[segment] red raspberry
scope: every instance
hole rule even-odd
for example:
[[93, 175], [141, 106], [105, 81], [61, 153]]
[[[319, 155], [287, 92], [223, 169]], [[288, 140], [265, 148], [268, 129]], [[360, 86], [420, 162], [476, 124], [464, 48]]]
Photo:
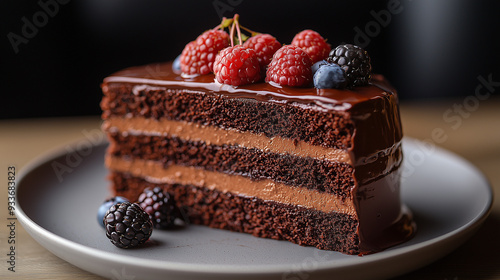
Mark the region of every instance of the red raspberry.
[[266, 73], [266, 82], [274, 82], [281, 85], [296, 86], [308, 86], [312, 80], [312, 72], [311, 68], [313, 64], [308, 54], [304, 50], [299, 47], [291, 45], [286, 45], [281, 48], [275, 53]]
[[274, 37], [268, 34], [260, 34], [249, 38], [243, 45], [244, 47], [253, 49], [256, 51], [258, 59], [260, 64], [263, 69], [270, 63], [274, 54], [281, 46], [278, 40]]
[[196, 40], [187, 44], [181, 54], [180, 62], [182, 73], [191, 75], [194, 74], [199, 74], [203, 75], [208, 74], [212, 71], [213, 63], [218, 52], [229, 46], [229, 36], [225, 31], [219, 30], [209, 30], [198, 36]]
[[322, 36], [318, 33], [312, 30], [305, 30], [295, 35], [293, 39], [291, 44], [300, 47], [305, 50], [310, 57], [313, 63], [327, 58], [331, 49], [331, 47]]
[[260, 66], [256, 52], [252, 49], [245, 48], [241, 45], [237, 45], [222, 50], [216, 57], [214, 64], [214, 69], [215, 77], [219, 83], [229, 84], [235, 86], [253, 83], [261, 79]]

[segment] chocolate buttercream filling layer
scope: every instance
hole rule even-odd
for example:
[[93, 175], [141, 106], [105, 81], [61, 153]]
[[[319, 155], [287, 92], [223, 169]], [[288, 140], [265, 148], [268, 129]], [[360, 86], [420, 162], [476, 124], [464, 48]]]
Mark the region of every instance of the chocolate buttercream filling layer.
[[209, 145], [236, 145], [247, 148], [254, 148], [268, 152], [282, 154], [288, 154], [301, 157], [310, 157], [316, 159], [352, 164], [349, 155], [345, 150], [312, 145], [303, 141], [296, 141], [278, 136], [272, 137], [268, 137], [261, 133], [259, 134], [231, 129], [224, 129], [217, 127], [197, 124], [184, 121], [178, 121], [163, 119], [157, 120], [140, 117], [125, 118], [119, 117], [111, 117], [102, 124], [104, 130], [125, 132], [134, 135], [167, 135], [177, 137], [189, 141], [202, 141]]
[[245, 177], [204, 170], [199, 168], [175, 165], [170, 166], [165, 168], [162, 163], [137, 159], [133, 160], [127, 160], [110, 156], [106, 156], [106, 163], [107, 167], [118, 172], [128, 173], [134, 176], [143, 178], [149, 182], [158, 184], [162, 183], [188, 185], [215, 190], [222, 192], [227, 192], [246, 197], [255, 197], [267, 201], [273, 201], [284, 204], [291, 205], [297, 205], [327, 213], [334, 212], [343, 213], [356, 217], [357, 215], [351, 197], [341, 199], [334, 194], [324, 193], [312, 190], [290, 186], [267, 179], [255, 181]]
[[[400, 141], [392, 146], [365, 157], [361, 157], [356, 160], [357, 165], [353, 165], [352, 155], [345, 150], [313, 145], [303, 141], [293, 140], [278, 136], [272, 137], [247, 131], [241, 131], [234, 129], [228, 129], [195, 123], [163, 119], [158, 120], [141, 117], [122, 117], [112, 116], [103, 123], [103, 129], [112, 135], [121, 134], [121, 136], [112, 136], [115, 147], [110, 151], [118, 155], [142, 158], [145, 156], [158, 161], [163, 161], [167, 164], [176, 158], [186, 156], [178, 155], [172, 155], [173, 151], [189, 144], [191, 151], [183, 150], [185, 154], [201, 153], [206, 156], [199, 155], [199, 163], [191, 159], [174, 162], [180, 164], [193, 164], [197, 166], [207, 165], [209, 169], [217, 169], [222, 172], [233, 172], [256, 178], [269, 176], [277, 179], [286, 183], [338, 194], [344, 196], [349, 195], [350, 189], [354, 184], [352, 166], [357, 166], [358, 182], [366, 183], [386, 175], [400, 166], [402, 158]], [[303, 166], [302, 170], [286, 174], [282, 172], [272, 172], [272, 176], [268, 173], [271, 167], [265, 166], [258, 171], [246, 164], [246, 169], [235, 165], [243, 153], [248, 161], [253, 162], [257, 168], [259, 162], [270, 165]], [[209, 157], [210, 153], [222, 153], [215, 150], [217, 146], [226, 148], [226, 158], [232, 157], [235, 162], [230, 166], [221, 167], [220, 159], [215, 165], [214, 158]], [[140, 146], [130, 148], [129, 140]], [[142, 144], [148, 152], [140, 152]], [[275, 177], [278, 173], [283, 173], [281, 179]], [[277, 160], [277, 154], [285, 156]], [[308, 174], [308, 169], [317, 175]], [[152, 136], [146, 140], [143, 136]], [[132, 137], [127, 140], [123, 136]], [[171, 150], [165, 150], [169, 145]], [[248, 156], [253, 153], [253, 157]], [[261, 156], [257, 157], [258, 152]]]
[[228, 174], [244, 176], [254, 180], [269, 179], [289, 185], [311, 189], [335, 194], [341, 197], [351, 196], [351, 191], [354, 186], [353, 167], [348, 164], [297, 156], [267, 152], [254, 148], [246, 148], [236, 145], [220, 145], [208, 144], [202, 141], [187, 140], [172, 136], [131, 135], [127, 133], [109, 132], [108, 136], [112, 144], [107, 153], [115, 157], [121, 157], [132, 160], [139, 159], [161, 162], [166, 168], [171, 164], [196, 167]]

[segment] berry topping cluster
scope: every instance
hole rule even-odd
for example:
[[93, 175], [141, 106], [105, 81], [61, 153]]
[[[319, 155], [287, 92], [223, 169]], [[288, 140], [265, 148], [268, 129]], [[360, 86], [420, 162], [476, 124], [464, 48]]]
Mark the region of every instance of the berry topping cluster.
[[125, 198], [119, 196], [106, 200], [100, 207], [98, 211], [98, 217], [99, 223], [106, 229], [106, 236], [110, 239], [111, 243], [120, 248], [130, 248], [135, 247], [144, 243], [150, 238], [153, 228], [164, 229], [172, 228], [174, 224], [175, 219], [180, 218], [180, 210], [177, 208], [173, 197], [158, 187], [152, 189], [146, 188], [135, 203], [131, 203]]
[[[357, 46], [348, 44], [341, 45], [332, 50], [331, 46], [318, 32], [307, 29], [296, 34], [289, 45], [283, 45], [273, 36], [252, 31], [240, 25], [237, 13], [233, 18], [223, 18], [221, 24], [203, 33], [194, 41], [187, 44], [175, 64], [176, 71], [180, 69], [184, 76], [195, 75], [215, 74], [215, 80], [219, 83], [237, 86], [265, 81], [283, 86], [302, 87], [313, 86], [320, 89], [327, 88], [334, 88], [341, 89], [367, 85], [371, 77], [371, 69], [370, 58], [366, 51]], [[244, 35], [244, 30], [251, 35]]]

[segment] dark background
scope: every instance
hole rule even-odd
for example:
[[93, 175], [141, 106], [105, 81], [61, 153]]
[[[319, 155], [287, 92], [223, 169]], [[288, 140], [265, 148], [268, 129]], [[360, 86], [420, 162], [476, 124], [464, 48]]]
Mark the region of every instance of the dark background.
[[[182, 51], [184, 45], [206, 30], [218, 25], [221, 15], [229, 17], [239, 12], [242, 25], [254, 30], [274, 35], [281, 43], [290, 43], [295, 34], [306, 28], [318, 31], [334, 47], [341, 43], [361, 43], [371, 56], [374, 72], [385, 74], [399, 91], [401, 100], [426, 100], [473, 95], [475, 88], [479, 85], [478, 76], [486, 78], [491, 74], [493, 81], [500, 81], [499, 63], [500, 59], [500, 1], [439, 0], [361, 1], [273, 1], [227, 0], [194, 1], [114, 0], [44, 0], [32, 1], [4, 0], [0, 2], [1, 28], [1, 87], [0, 118], [14, 118], [89, 115], [100, 114], [99, 103], [101, 97], [100, 84], [103, 78], [116, 71], [129, 66], [172, 60]], [[13, 38], [24, 38], [21, 43]]]

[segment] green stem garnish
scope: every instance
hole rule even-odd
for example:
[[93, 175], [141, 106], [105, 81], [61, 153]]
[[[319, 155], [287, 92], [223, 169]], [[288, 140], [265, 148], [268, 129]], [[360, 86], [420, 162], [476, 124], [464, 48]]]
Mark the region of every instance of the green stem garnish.
[[[231, 46], [235, 46], [235, 40], [238, 45], [242, 45], [247, 39], [253, 36], [255, 36], [262, 33], [253, 31], [240, 25], [239, 22], [239, 14], [234, 14], [233, 18], [229, 18], [223, 17], [223, 18], [220, 24], [213, 28], [213, 30], [219, 30], [217, 29], [223, 30], [227, 27], [229, 29]], [[242, 29], [247, 32], [250, 33], [250, 37], [240, 31]], [[236, 35], [235, 33], [236, 30]]]

